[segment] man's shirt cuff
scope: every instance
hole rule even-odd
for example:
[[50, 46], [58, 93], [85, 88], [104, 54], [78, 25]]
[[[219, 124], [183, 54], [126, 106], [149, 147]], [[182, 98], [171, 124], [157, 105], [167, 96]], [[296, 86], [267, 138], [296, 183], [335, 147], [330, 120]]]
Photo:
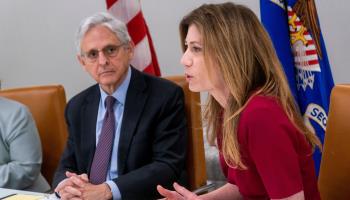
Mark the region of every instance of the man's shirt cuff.
[[111, 190], [113, 196], [113, 200], [121, 200], [121, 196], [120, 191], [118, 187], [115, 182], [110, 180], [111, 181], [106, 181], [106, 184], [108, 184]]

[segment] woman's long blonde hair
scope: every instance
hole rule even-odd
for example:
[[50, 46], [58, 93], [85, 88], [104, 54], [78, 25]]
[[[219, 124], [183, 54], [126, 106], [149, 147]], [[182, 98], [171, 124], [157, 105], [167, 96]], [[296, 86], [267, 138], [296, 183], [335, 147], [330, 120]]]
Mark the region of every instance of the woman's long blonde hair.
[[[298, 130], [304, 134], [307, 140], [314, 149], [317, 145], [321, 150], [321, 144], [317, 136], [313, 133], [304, 125], [301, 114], [290, 91], [286, 78], [271, 41], [267, 33], [256, 16], [251, 10], [244, 6], [231, 3], [224, 3], [222, 4], [205, 4], [194, 10], [182, 19], [180, 26], [180, 34], [182, 47], [185, 52], [185, 39], [190, 25], [195, 25], [201, 34], [204, 48], [204, 58], [207, 63], [215, 63], [218, 65], [212, 65], [208, 68], [209, 74], [213, 67], [217, 67], [229, 91], [230, 95], [227, 106], [224, 111], [217, 101], [210, 95], [209, 95], [204, 114], [204, 121], [207, 128], [209, 144], [215, 145], [218, 128], [223, 120], [222, 137], [222, 151], [226, 162], [231, 166], [236, 166], [242, 169], [246, 168], [242, 161], [237, 138], [237, 126], [240, 115], [250, 98], [252, 93], [268, 96], [277, 97], [288, 117]], [[223, 111], [223, 119], [219, 117]]]

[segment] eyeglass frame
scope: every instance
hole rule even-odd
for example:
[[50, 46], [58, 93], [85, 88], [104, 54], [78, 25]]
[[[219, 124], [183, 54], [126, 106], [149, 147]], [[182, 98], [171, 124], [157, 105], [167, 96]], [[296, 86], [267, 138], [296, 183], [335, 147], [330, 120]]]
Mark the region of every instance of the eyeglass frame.
[[[122, 43], [118, 45], [111, 44], [107, 45], [101, 49], [92, 49], [87, 52], [82, 52], [81, 55], [84, 58], [90, 63], [94, 63], [98, 60], [100, 52], [102, 52], [105, 57], [109, 59], [117, 56], [120, 50], [120, 48], [126, 45], [126, 43]], [[108, 46], [109, 47], [114, 47], [116, 48], [115, 53], [115, 55], [109, 55], [107, 52], [106, 54]], [[96, 51], [97, 54], [96, 58], [91, 58], [88, 56], [92, 51]]]

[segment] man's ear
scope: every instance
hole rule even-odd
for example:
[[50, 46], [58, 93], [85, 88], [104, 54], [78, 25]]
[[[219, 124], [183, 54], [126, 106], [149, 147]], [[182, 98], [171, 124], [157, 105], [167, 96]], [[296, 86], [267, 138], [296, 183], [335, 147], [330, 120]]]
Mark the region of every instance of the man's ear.
[[134, 53], [135, 45], [133, 41], [130, 41], [128, 47], [130, 59], [132, 59], [134, 55]]
[[77, 57], [78, 60], [83, 69], [86, 71], [86, 63], [84, 59], [83, 59], [81, 55], [78, 54]]

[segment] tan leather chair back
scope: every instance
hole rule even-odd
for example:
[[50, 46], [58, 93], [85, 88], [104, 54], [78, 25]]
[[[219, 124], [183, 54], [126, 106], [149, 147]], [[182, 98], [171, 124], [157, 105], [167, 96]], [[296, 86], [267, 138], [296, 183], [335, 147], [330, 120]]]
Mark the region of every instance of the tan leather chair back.
[[200, 99], [199, 93], [195, 93], [190, 91], [187, 83], [184, 76], [170, 76], [165, 78], [176, 83], [177, 85], [181, 86], [184, 92], [185, 96], [185, 105], [187, 121], [188, 131], [188, 140], [187, 169], [189, 180], [189, 189], [193, 190], [205, 185], [207, 180], [205, 160], [203, 136], [201, 116]]
[[318, 184], [322, 199], [325, 200], [350, 200], [350, 85], [336, 85], [331, 92], [330, 107], [329, 111], [322, 157]]
[[55, 85], [51, 86], [44, 86], [21, 88], [2, 90], [0, 90], [0, 96], [15, 100], [27, 106], [31, 112], [35, 120], [39, 133], [41, 141], [43, 153], [43, 162], [41, 171], [42, 173], [49, 183], [51, 183], [53, 178], [54, 173], [57, 167], [66, 142], [67, 134], [67, 130], [64, 118], [64, 111], [66, 104], [66, 100], [64, 88], [59, 85]]

